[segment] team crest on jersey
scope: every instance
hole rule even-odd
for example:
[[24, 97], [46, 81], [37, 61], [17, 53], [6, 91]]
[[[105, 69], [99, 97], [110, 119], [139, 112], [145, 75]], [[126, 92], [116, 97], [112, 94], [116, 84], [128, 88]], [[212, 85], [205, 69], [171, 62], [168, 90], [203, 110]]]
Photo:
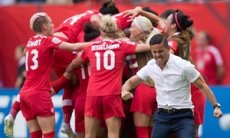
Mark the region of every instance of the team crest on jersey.
[[61, 40], [56, 37], [53, 37], [52, 40], [53, 43], [57, 44], [61, 42]]

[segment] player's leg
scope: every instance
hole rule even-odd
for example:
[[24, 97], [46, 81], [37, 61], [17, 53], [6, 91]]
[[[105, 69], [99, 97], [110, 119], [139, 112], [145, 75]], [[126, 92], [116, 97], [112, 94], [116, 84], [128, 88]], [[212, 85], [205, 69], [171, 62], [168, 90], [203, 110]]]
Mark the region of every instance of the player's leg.
[[119, 138], [120, 134], [121, 124], [121, 118], [126, 116], [125, 115], [123, 109], [123, 105], [122, 100], [120, 96], [121, 95], [111, 95], [107, 96], [102, 96], [103, 115], [104, 120], [105, 120], [108, 132], [108, 138]]
[[195, 138], [199, 138], [199, 132], [198, 134], [199, 127], [202, 123], [203, 125], [204, 119], [204, 113], [206, 102], [206, 100], [204, 94], [197, 88], [193, 85], [192, 84], [191, 90], [192, 100], [194, 107], [194, 116], [195, 132]]
[[84, 138], [85, 134], [85, 129], [84, 118], [85, 102], [86, 98], [84, 97], [77, 97], [76, 100], [74, 108], [75, 112], [75, 131], [77, 135], [77, 138]]
[[93, 117], [85, 116], [85, 138], [96, 138], [97, 136], [97, 134], [99, 126], [100, 121], [97, 119]]
[[136, 132], [138, 138], [147, 138], [151, 137], [153, 123], [152, 121], [153, 117], [152, 114], [156, 111], [157, 107], [156, 98], [156, 93], [155, 88], [149, 86], [143, 83], [136, 87], [134, 96], [131, 107], [131, 112], [133, 112], [134, 124], [135, 124]]
[[13, 135], [13, 131], [14, 121], [16, 117], [16, 116], [20, 110], [20, 98], [19, 94], [18, 94], [10, 110], [10, 112], [4, 119], [4, 132], [7, 136], [12, 137]]
[[53, 116], [47, 117], [42, 117], [38, 116], [37, 119], [37, 121], [42, 131], [43, 135], [44, 138], [55, 138], [55, 119], [54, 114]]
[[138, 112], [134, 112], [133, 117], [134, 115], [134, 120], [137, 136], [139, 138], [147, 138], [151, 137], [148, 135], [150, 134], [149, 132], [149, 128], [151, 120], [151, 116], [149, 116], [144, 113]]
[[27, 123], [30, 133], [30, 137], [33, 138], [41, 138], [42, 136], [42, 132], [38, 123], [36, 119], [31, 120], [27, 121]]
[[72, 115], [73, 109], [74, 108], [73, 105], [72, 98], [73, 88], [69, 87], [65, 87], [67, 88], [64, 88], [63, 99], [62, 98], [63, 108], [62, 106], [63, 114], [63, 122], [64, 122], [63, 126], [61, 130], [62, 133], [69, 135], [73, 135], [73, 133], [72, 129], [70, 125], [70, 120]]
[[121, 118], [119, 117], [112, 117], [105, 120], [106, 121], [106, 125], [108, 130], [108, 138], [119, 138], [120, 131], [121, 125]]

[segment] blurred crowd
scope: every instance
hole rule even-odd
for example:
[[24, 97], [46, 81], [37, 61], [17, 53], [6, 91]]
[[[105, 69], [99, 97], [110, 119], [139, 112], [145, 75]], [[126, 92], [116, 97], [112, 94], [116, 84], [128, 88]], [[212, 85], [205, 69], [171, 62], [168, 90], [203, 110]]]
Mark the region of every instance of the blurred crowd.
[[[101, 3], [105, 1], [106, 0], [0, 0], [0, 5], [9, 5], [13, 4], [30, 3], [37, 3], [54, 4], [64, 4], [62, 5], [68, 4], [72, 4], [77, 3], [89, 1], [87, 2], [94, 2]], [[116, 3], [126, 3], [137, 4], [151, 2], [162, 2], [166, 3], [179, 2], [185, 2], [202, 3], [214, 1], [222, 1], [220, 0], [112, 0]], [[224, 1], [226, 0], [221, 0]]]

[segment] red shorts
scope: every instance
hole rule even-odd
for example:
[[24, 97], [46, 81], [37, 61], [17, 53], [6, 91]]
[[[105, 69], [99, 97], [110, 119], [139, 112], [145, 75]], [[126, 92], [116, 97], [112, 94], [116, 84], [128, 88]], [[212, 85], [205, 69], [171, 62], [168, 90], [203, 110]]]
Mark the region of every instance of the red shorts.
[[131, 112], [140, 112], [146, 114], [150, 116], [157, 110], [156, 93], [156, 89], [153, 87], [151, 87], [143, 83], [141, 83], [136, 87], [133, 99], [131, 106]]
[[44, 91], [42, 92], [36, 92], [20, 93], [20, 105], [22, 113], [26, 120], [27, 121], [31, 120], [36, 119], [37, 116], [43, 117], [47, 117], [55, 115], [54, 114], [54, 109], [50, 94], [48, 91]]
[[194, 105], [194, 120], [195, 124], [203, 124], [204, 122], [204, 113], [206, 101], [204, 94], [197, 88], [193, 88], [196, 86], [192, 86], [191, 92], [193, 105]]
[[94, 117], [100, 120], [105, 120], [112, 117], [125, 117], [122, 104], [122, 100], [120, 95], [110, 95], [106, 96], [87, 96], [86, 100], [85, 111], [85, 115], [90, 117]]
[[86, 97], [77, 97], [76, 101], [75, 102], [75, 109], [74, 107], [75, 111], [75, 132], [79, 133], [84, 132], [85, 132], [84, 117], [84, 113], [85, 107]]

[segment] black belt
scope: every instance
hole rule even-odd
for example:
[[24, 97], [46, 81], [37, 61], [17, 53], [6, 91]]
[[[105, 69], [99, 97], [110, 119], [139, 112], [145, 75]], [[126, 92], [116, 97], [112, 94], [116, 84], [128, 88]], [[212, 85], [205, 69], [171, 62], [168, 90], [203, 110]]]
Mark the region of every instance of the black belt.
[[169, 113], [182, 112], [187, 112], [192, 110], [188, 108], [184, 109], [177, 109], [173, 108], [169, 109], [162, 108], [158, 108], [158, 110], [162, 112]]

